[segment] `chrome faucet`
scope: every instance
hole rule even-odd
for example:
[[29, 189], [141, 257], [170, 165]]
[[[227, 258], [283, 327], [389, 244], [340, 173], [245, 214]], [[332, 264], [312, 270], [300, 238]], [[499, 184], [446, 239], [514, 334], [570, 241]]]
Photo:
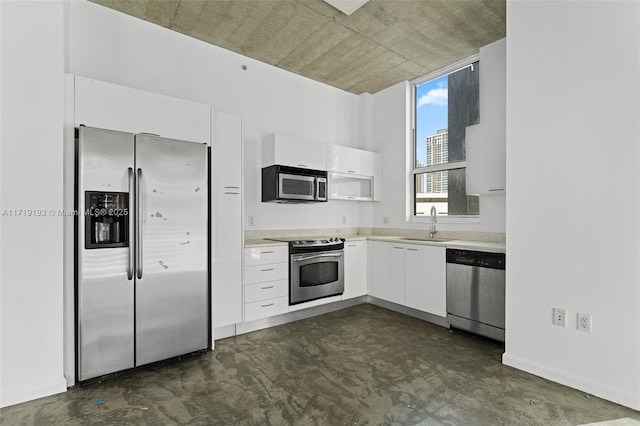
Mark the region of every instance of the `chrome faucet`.
[[430, 216], [431, 220], [430, 225], [430, 233], [429, 231], [430, 238], [434, 238], [435, 235], [437, 231], [436, 229], [437, 217], [437, 212], [435, 206], [432, 206], [430, 212]]

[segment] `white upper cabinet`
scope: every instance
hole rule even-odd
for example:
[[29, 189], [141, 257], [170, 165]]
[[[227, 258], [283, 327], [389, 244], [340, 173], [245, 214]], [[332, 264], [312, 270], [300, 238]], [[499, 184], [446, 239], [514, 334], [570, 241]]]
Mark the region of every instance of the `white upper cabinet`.
[[336, 199], [377, 201], [381, 199], [380, 184], [381, 172], [381, 161], [379, 153], [337, 145], [328, 145], [327, 150], [327, 165], [329, 173], [329, 199]]
[[468, 194], [504, 194], [506, 189], [506, 46], [506, 38], [480, 48], [480, 123], [466, 128], [466, 182]]
[[326, 144], [293, 137], [281, 134], [271, 134], [262, 138], [262, 167], [267, 167], [275, 164], [309, 169], [322, 170], [327, 170], [326, 159]]
[[479, 54], [480, 66], [479, 89], [480, 121], [493, 121], [494, 119], [504, 117], [506, 112], [506, 39], [502, 39], [480, 48]]
[[327, 150], [327, 161], [328, 171], [356, 174], [366, 174], [362, 172], [362, 164], [363, 160], [361, 155], [362, 151], [358, 149], [336, 145], [330, 145]]
[[242, 128], [241, 117], [230, 113], [222, 112], [214, 112], [213, 129], [213, 150], [212, 154], [214, 167], [213, 173], [216, 181], [215, 186], [219, 189], [223, 189], [240, 190], [242, 182]]
[[345, 173], [329, 172], [328, 176], [329, 180], [329, 199], [344, 200], [369, 201], [373, 200], [374, 190], [374, 178], [371, 176], [354, 175]]
[[466, 171], [467, 193], [484, 195], [493, 194], [506, 194], [506, 127], [505, 116], [490, 122], [483, 122], [466, 128], [466, 134], [467, 166]]
[[159, 135], [163, 137], [210, 144], [211, 134], [211, 109], [208, 105], [148, 92], [107, 82], [75, 76], [75, 126], [83, 125], [88, 126], [134, 133], [149, 133]]

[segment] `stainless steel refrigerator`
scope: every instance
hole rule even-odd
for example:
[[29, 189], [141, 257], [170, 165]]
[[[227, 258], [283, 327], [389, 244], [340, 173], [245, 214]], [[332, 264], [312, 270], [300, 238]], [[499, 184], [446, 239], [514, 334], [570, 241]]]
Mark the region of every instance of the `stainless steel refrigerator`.
[[77, 378], [81, 381], [207, 348], [209, 343], [208, 224], [208, 149], [205, 144], [168, 139], [152, 135], [127, 133], [81, 126], [76, 131], [76, 272]]

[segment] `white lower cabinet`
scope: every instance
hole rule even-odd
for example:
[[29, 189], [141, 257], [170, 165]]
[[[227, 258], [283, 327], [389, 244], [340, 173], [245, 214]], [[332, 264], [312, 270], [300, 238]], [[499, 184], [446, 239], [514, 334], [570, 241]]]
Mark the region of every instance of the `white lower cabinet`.
[[404, 303], [404, 297], [394, 285], [391, 279], [391, 265], [390, 258], [391, 244], [383, 242], [373, 241], [371, 244], [372, 251], [371, 255], [372, 265], [372, 295], [377, 298], [390, 301], [398, 301], [402, 296], [402, 301], [397, 303]]
[[[371, 278], [371, 295], [376, 298], [442, 317], [446, 317], [446, 247], [361, 240], [345, 242], [345, 289], [341, 299], [346, 300], [367, 294], [367, 281]], [[288, 248], [284, 246], [263, 246], [245, 249], [244, 300], [244, 323], [286, 313], [318, 304], [327, 303], [329, 299], [289, 307], [289, 269]]]
[[344, 275], [345, 287], [342, 299], [343, 300], [366, 295], [367, 291], [367, 277], [368, 273], [367, 256], [367, 240], [360, 241], [346, 241], [344, 247], [345, 258], [344, 267]]
[[386, 300], [399, 304], [405, 305], [405, 275], [404, 252], [404, 245], [400, 244], [392, 244], [389, 250], [387, 261], [389, 265], [389, 279], [387, 289]]
[[288, 251], [287, 246], [263, 246], [245, 249], [244, 301], [244, 323], [288, 312], [288, 276], [289, 272]]
[[288, 310], [288, 296], [248, 303], [245, 303], [245, 322], [248, 322], [286, 313]]
[[377, 298], [443, 317], [446, 316], [446, 276], [445, 247], [421, 245], [389, 243], [374, 241], [372, 245], [372, 295]]
[[282, 297], [286, 297], [288, 294], [288, 280], [277, 280], [279, 281], [264, 282], [247, 285], [245, 287], [245, 295], [244, 297], [245, 303], [250, 303]]
[[405, 250], [405, 305], [411, 308], [437, 315], [442, 317], [446, 316], [446, 248], [423, 245], [406, 245]]
[[274, 263], [272, 264], [268, 264], [252, 266], [245, 266], [245, 285], [259, 283], [270, 282], [288, 278], [288, 263]]

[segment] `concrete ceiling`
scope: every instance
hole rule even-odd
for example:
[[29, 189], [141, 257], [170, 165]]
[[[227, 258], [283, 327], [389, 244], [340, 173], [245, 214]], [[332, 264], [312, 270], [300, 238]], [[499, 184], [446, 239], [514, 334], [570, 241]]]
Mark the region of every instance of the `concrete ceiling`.
[[91, 1], [292, 72], [356, 94], [365, 92], [374, 93], [403, 80], [412, 80], [478, 52], [479, 47], [504, 37], [506, 33], [506, 0], [372, 0], [348, 16], [321, 0], [93, 0]]

